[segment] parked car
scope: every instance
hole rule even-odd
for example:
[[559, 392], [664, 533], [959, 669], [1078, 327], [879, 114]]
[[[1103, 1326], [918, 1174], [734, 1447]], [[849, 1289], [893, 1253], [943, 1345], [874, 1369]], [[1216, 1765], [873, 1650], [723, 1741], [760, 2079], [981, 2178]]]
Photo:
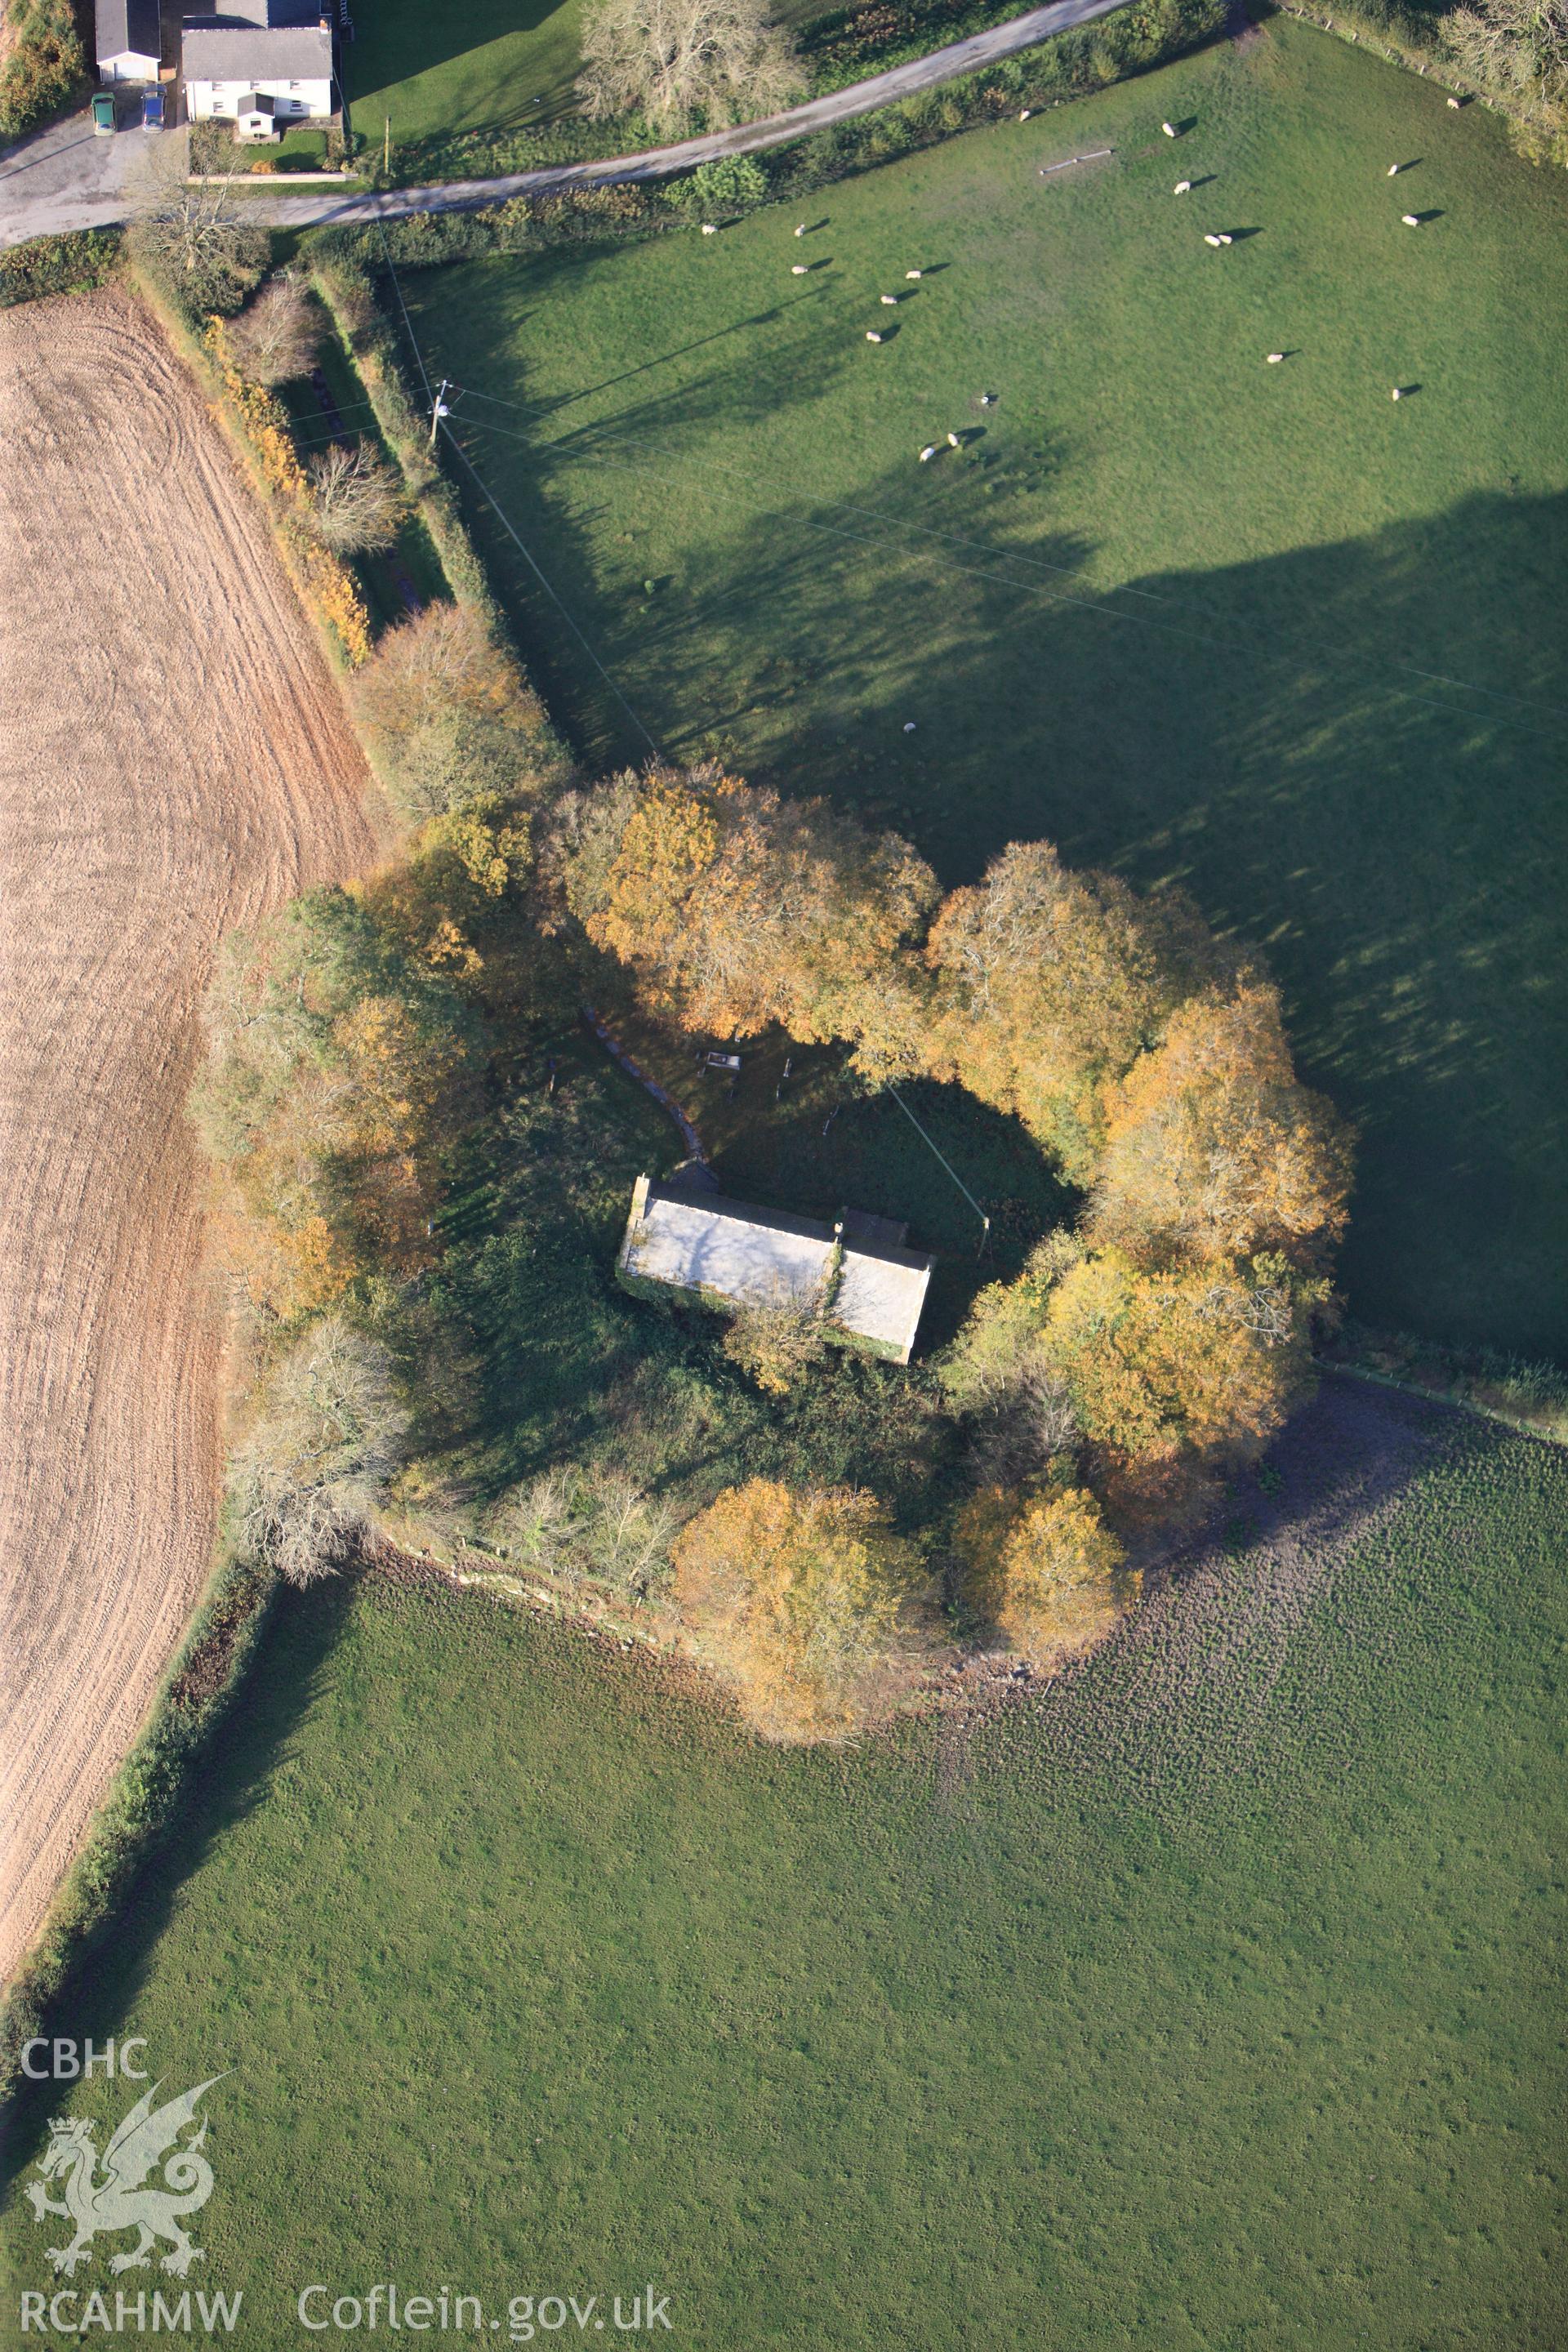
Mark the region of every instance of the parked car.
[[107, 91], [100, 91], [92, 98], [91, 110], [95, 135], [110, 135], [117, 130], [116, 108], [113, 95]]
[[142, 100], [141, 126], [143, 130], [163, 130], [165, 121], [164, 100], [163, 89], [148, 89], [143, 92]]

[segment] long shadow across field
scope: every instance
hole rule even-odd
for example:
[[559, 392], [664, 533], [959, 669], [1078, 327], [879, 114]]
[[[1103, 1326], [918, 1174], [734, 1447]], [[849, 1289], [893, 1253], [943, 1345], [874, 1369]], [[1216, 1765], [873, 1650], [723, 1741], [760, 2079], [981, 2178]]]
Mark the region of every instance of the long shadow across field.
[[[1209, 921], [1259, 944], [1285, 985], [1304, 1066], [1362, 1129], [1361, 1176], [1344, 1264], [1353, 1307], [1368, 1321], [1552, 1356], [1568, 1349], [1568, 1270], [1558, 1244], [1568, 1210], [1563, 1110], [1547, 1075], [1568, 1064], [1563, 764], [1568, 679], [1552, 630], [1554, 550], [1568, 543], [1568, 496], [1472, 495], [1445, 513], [1367, 537], [1202, 573], [1155, 575], [1097, 593], [1081, 544], [1018, 530], [1022, 500], [953, 495], [912, 515], [906, 480], [873, 483], [854, 509], [780, 504], [689, 550], [679, 572], [629, 591], [607, 583], [585, 541], [598, 513], [580, 494], [588, 466], [647, 471], [721, 409], [792, 398], [784, 356], [759, 373], [720, 367], [704, 385], [528, 455], [518, 442], [475, 435], [475, 450], [628, 698], [671, 756], [721, 752], [756, 780], [838, 796], [909, 833], [949, 883], [969, 879], [1008, 838], [1049, 835], [1073, 861], [1112, 865], [1143, 886], [1175, 879], [1193, 890]], [[524, 613], [529, 659], [595, 766], [637, 756], [606, 697], [492, 526], [484, 537]], [[1021, 491], [1021, 467], [1003, 457], [980, 479]], [[552, 488], [573, 483], [570, 520]]]

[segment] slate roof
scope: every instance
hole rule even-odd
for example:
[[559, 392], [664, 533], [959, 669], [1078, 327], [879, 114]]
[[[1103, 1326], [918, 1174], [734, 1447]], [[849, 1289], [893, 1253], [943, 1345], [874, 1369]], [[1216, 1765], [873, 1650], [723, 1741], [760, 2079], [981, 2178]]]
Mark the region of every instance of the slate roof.
[[100, 65], [123, 54], [133, 53], [159, 58], [162, 53], [159, 0], [97, 0], [95, 33], [96, 58]]
[[331, 76], [332, 48], [331, 33], [318, 26], [295, 28], [270, 28], [249, 26], [214, 28], [187, 26], [182, 39], [182, 62], [185, 81], [239, 82], [250, 87], [258, 79], [327, 80]]

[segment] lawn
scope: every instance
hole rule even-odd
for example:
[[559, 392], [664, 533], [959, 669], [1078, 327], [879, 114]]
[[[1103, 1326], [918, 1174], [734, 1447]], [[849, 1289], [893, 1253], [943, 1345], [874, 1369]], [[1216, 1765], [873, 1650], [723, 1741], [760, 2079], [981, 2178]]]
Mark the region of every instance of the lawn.
[[[166, 1857], [148, 1870], [54, 2031], [147, 2038], [146, 2062], [174, 2092], [232, 2069], [208, 2097], [216, 2192], [192, 2228], [207, 2258], [187, 2284], [246, 2295], [238, 2343], [293, 2346], [299, 2289], [471, 2292], [502, 2322], [510, 2295], [668, 2294], [673, 2341], [706, 2352], [949, 2352], [962, 2345], [1312, 2352], [1561, 2343], [1561, 1966], [1563, 1548], [1568, 1468], [1549, 1448], [1349, 1384], [1336, 1385], [1277, 1455], [1283, 1493], [1250, 1498], [1252, 1549], [1209, 1560], [1086, 1673], [986, 1727], [930, 1726], [847, 1758], [763, 1751], [669, 1687], [658, 1668], [476, 1602], [332, 1585], [282, 1604]], [[101, 2079], [48, 2088], [15, 2126], [12, 2163], [30, 2167], [49, 2112], [118, 2118], [132, 2091]], [[16, 2288], [48, 2284], [41, 2231], [14, 2193], [5, 2226]], [[103, 2240], [83, 2285], [169, 2289], [157, 2272], [108, 2283]]]
[[[511, 132], [555, 121], [576, 110], [574, 86], [580, 66], [581, 0], [466, 0], [464, 5], [433, 8], [426, 0], [372, 0], [356, 16], [356, 38], [343, 48], [344, 68], [354, 129], [374, 146], [390, 117], [394, 142]], [[775, 12], [796, 29], [824, 12], [819, 0], [790, 0]]]
[[[1070, 857], [1187, 884], [1212, 921], [1263, 944], [1285, 983], [1307, 1068], [1363, 1127], [1362, 1177], [1344, 1266], [1363, 1320], [1545, 1354], [1568, 1349], [1563, 1124], [1547, 1075], [1564, 1066], [1561, 739], [1568, 681], [1561, 615], [1568, 585], [1568, 441], [1560, 404], [1568, 308], [1568, 179], [1514, 160], [1492, 118], [1284, 18], [1259, 35], [1034, 121], [974, 133], [837, 187], [807, 212], [763, 213], [718, 236], [494, 261], [410, 277], [407, 290], [431, 364], [467, 388], [456, 410], [472, 455], [638, 715], [673, 755], [721, 749], [756, 779], [841, 795], [907, 828], [948, 879], [968, 878], [1008, 836], [1049, 834]], [[552, 701], [596, 762], [624, 761], [640, 746], [585, 657], [476, 499], [475, 519]], [[1113, 156], [1041, 179], [1041, 165], [1108, 145]]]

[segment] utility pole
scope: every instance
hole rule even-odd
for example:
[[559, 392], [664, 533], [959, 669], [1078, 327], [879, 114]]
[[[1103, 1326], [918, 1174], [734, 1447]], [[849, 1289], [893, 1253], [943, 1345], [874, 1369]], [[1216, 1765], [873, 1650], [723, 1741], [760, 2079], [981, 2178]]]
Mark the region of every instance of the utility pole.
[[429, 444], [430, 449], [435, 450], [440, 421], [447, 417], [449, 412], [445, 401], [445, 395], [448, 388], [448, 380], [443, 378], [433, 403]]
[[384, 175], [389, 177], [390, 172], [390, 117], [386, 115], [384, 119]]

